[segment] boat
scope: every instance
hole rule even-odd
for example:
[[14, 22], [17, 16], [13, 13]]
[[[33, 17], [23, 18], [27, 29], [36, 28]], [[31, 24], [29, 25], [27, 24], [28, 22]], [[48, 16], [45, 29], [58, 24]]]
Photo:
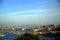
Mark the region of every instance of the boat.
[[2, 33], [0, 33], [0, 37], [3, 37], [5, 35]]

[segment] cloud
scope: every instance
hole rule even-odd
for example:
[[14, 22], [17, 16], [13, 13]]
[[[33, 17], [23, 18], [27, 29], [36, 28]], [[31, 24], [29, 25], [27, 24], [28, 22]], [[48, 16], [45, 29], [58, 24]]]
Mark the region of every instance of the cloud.
[[8, 13], [5, 15], [35, 15], [46, 16], [55, 16], [60, 15], [60, 13], [58, 9], [37, 9], [35, 10], [30, 10], [20, 11]]
[[15, 12], [7, 13], [7, 15], [15, 15], [22, 14], [24, 15], [27, 14], [25, 15], [30, 14], [37, 14], [41, 12], [44, 12], [46, 10], [42, 10], [38, 9], [40, 10], [31, 10], [21, 11]]
[[35, 15], [40, 16], [38, 15], [43, 16], [59, 16], [60, 14], [59, 9], [58, 8], [55, 8], [51, 9], [36, 9], [28, 10], [20, 11], [16, 11], [8, 13], [0, 14], [0, 16], [18, 16], [16, 15], [25, 16], [33, 16], [33, 15], [37, 16]]

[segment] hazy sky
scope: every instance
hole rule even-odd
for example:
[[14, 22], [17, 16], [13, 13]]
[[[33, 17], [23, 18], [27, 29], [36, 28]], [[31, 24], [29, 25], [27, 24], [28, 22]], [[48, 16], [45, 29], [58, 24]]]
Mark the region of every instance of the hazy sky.
[[0, 8], [0, 25], [3, 25], [3, 23], [6, 27], [6, 24], [10, 26], [14, 24], [15, 25], [28, 24], [35, 24], [33, 25], [38, 24], [38, 25], [41, 24], [47, 24], [60, 23], [60, 1], [58, 0], [2, 0], [1, 4], [0, 5], [1, 5]]

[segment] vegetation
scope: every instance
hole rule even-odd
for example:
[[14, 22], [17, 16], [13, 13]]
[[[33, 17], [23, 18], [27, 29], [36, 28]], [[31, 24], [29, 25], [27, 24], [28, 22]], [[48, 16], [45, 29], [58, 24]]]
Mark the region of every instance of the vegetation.
[[19, 35], [16, 40], [39, 40], [37, 37], [37, 36], [29, 34], [24, 34], [24, 35], [20, 37]]

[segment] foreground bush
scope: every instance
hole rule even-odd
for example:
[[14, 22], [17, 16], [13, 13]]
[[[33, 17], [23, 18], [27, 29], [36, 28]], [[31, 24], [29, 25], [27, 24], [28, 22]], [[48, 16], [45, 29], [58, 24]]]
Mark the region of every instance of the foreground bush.
[[24, 34], [24, 35], [20, 37], [19, 35], [16, 40], [40, 40], [37, 38], [38, 37], [30, 34]]

